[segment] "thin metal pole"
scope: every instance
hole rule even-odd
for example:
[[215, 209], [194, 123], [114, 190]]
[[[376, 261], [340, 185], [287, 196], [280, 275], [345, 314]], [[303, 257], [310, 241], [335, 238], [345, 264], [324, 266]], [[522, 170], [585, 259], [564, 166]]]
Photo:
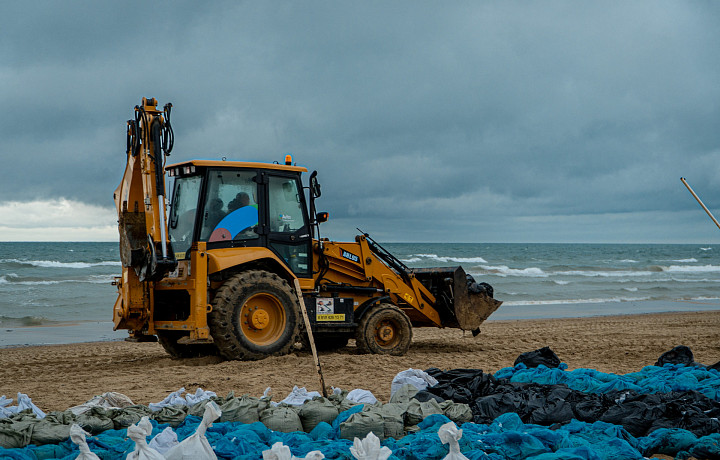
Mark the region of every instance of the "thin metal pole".
[[294, 278], [294, 284], [298, 297], [310, 344], [312, 353], [319, 378], [323, 396], [327, 398], [328, 396], [320, 363], [315, 344], [310, 322], [302, 293], [301, 287], [297, 278]]
[[719, 229], [720, 229], [720, 224], [710, 211], [696, 194], [687, 182], [685, 178], [681, 177], [680, 179], [690, 192], [695, 198], [705, 211], [708, 215], [714, 222]]

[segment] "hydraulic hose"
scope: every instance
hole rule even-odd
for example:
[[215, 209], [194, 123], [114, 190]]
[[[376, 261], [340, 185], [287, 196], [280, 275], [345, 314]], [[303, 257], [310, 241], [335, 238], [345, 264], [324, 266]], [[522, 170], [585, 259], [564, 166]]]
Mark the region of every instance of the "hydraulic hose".
[[154, 154], [152, 158], [155, 164], [155, 173], [157, 196], [165, 195], [164, 176], [162, 156], [161, 145], [162, 137], [161, 130], [162, 132], [161, 122], [156, 118], [153, 122], [150, 128], [154, 150]]
[[167, 103], [164, 107], [165, 118], [165, 122], [162, 127], [162, 149], [165, 155], [165, 156], [169, 156], [173, 148], [174, 144], [174, 133], [171, 124], [170, 119], [172, 107], [172, 103]]

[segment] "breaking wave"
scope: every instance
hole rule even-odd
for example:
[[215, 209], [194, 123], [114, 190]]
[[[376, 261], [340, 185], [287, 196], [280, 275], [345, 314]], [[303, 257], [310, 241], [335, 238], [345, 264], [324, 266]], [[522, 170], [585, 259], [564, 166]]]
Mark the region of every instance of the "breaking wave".
[[673, 272], [720, 272], [720, 266], [709, 265], [697, 266], [684, 266], [673, 265], [666, 267], [662, 267], [664, 271], [672, 273]]
[[27, 265], [44, 268], [87, 268], [99, 266], [120, 266], [123, 264], [119, 261], [86, 262], [66, 262], [43, 260], [31, 260], [9, 259], [0, 259], [0, 263], [20, 266]]
[[530, 267], [522, 269], [514, 269], [503, 265], [504, 266], [481, 266], [482, 269], [485, 270], [485, 274], [492, 274], [500, 276], [541, 277], [548, 277], [549, 275], [539, 268], [535, 267]]
[[401, 259], [405, 262], [419, 262], [425, 260], [431, 260], [446, 263], [450, 262], [461, 263], [487, 263], [487, 261], [481, 257], [459, 257], [443, 256], [439, 256], [435, 254], [421, 254], [413, 254], [409, 259]]
[[626, 302], [652, 300], [652, 297], [613, 297], [609, 298], [574, 299], [554, 300], [529, 300], [505, 301], [502, 305], [537, 305], [570, 304], [584, 304], [607, 303], [613, 303]]
[[11, 285], [39, 286], [46, 285], [55, 285], [65, 283], [79, 283], [106, 284], [112, 282], [116, 275], [93, 275], [80, 279], [67, 279], [55, 280], [31, 278], [22, 278], [13, 273], [9, 274], [0, 276], [0, 285], [4, 284]]

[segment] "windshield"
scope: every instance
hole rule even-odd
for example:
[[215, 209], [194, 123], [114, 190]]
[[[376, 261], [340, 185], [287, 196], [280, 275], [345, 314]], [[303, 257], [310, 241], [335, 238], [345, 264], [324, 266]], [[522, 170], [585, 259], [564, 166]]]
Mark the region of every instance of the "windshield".
[[255, 171], [219, 170], [210, 172], [207, 188], [207, 194], [202, 221], [200, 240], [212, 242], [235, 240], [244, 240], [258, 238], [256, 231], [258, 221], [257, 184], [254, 180], [257, 175]]
[[189, 177], [179, 177], [175, 179], [174, 191], [169, 220], [168, 224], [170, 240], [177, 258], [185, 258], [185, 254], [191, 246], [201, 181], [201, 176], [191, 176]]

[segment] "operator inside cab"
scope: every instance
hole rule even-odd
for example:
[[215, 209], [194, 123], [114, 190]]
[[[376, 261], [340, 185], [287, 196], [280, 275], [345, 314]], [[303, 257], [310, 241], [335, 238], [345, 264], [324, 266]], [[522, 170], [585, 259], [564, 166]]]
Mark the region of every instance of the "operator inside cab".
[[[239, 192], [228, 204], [228, 212], [226, 216], [219, 221], [213, 230], [208, 240], [210, 242], [222, 241], [240, 239], [244, 237], [252, 238], [253, 228], [258, 222], [258, 213], [257, 206], [250, 206], [250, 196], [245, 192]], [[211, 226], [213, 222], [209, 222]]]

